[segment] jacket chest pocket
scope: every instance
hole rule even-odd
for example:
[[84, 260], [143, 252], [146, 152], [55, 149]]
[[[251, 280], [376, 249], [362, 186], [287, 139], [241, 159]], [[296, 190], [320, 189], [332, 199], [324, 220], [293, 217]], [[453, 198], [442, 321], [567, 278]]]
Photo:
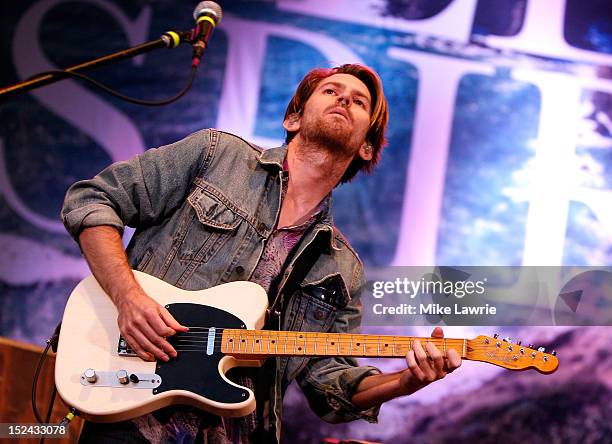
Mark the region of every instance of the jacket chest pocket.
[[229, 202], [210, 193], [204, 188], [197, 186], [188, 197], [188, 203], [191, 208], [189, 222], [185, 228], [178, 257], [179, 261], [184, 265], [192, 264], [196, 266], [207, 262], [213, 257], [234, 234], [242, 219], [230, 206]]

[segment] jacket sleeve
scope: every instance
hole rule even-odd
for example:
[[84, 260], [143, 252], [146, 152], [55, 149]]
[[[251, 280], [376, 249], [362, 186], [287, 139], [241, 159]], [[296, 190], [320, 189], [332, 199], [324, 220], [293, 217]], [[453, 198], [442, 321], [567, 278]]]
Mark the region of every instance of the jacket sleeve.
[[[383, 373], [374, 366], [359, 366], [354, 358], [337, 357], [327, 358], [313, 358], [296, 377], [298, 383], [306, 397], [311, 408], [318, 416], [327, 422], [334, 423], [346, 422], [358, 419], [363, 419], [376, 424], [380, 406], [373, 407], [362, 411], [351, 402], [352, 395], [362, 379], [370, 375]], [[359, 282], [355, 291], [351, 295], [351, 299], [345, 308], [339, 311], [330, 332], [335, 333], [346, 333], [359, 334], [362, 312], [360, 297], [365, 285], [361, 264], [357, 264], [357, 270]]]
[[114, 163], [93, 178], [77, 182], [71, 186], [67, 192], [61, 214], [62, 220], [68, 232], [77, 240], [79, 235], [84, 228], [102, 225], [110, 225], [122, 232], [125, 225], [136, 227], [151, 225], [172, 213], [184, 200], [195, 177], [212, 151], [210, 140], [210, 130], [201, 130], [175, 143], [155, 149], [151, 149], [126, 161]]

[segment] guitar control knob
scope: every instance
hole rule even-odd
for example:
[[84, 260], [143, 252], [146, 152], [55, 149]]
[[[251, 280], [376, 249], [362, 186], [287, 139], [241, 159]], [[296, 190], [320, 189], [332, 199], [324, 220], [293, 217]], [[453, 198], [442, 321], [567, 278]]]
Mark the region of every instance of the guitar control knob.
[[90, 383], [94, 383], [97, 381], [98, 377], [94, 369], [90, 368], [88, 368], [84, 373], [85, 379]]
[[126, 370], [123, 369], [116, 372], [117, 380], [118, 378], [119, 383], [124, 384], [128, 384], [129, 382], [129, 376]]

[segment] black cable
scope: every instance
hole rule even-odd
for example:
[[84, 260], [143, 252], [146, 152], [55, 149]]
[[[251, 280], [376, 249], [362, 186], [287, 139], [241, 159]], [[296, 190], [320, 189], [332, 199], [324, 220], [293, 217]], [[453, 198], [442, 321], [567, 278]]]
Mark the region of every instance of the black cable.
[[45, 421], [45, 423], [49, 423], [50, 421], [51, 416], [55, 399], [56, 393], [57, 395], [57, 390], [55, 384], [54, 384], [52, 393], [48, 409], [47, 414]]
[[195, 78], [197, 66], [192, 66], [191, 70], [191, 74], [187, 84], [177, 95], [160, 101], [151, 101], [134, 98], [124, 95], [112, 89], [88, 76], [80, 73], [61, 70], [53, 70], [40, 73], [26, 80], [32, 80], [36, 78], [48, 75], [54, 76], [69, 77], [71, 76], [87, 82], [107, 93], [110, 95], [133, 104], [148, 106], [161, 106], [169, 104], [179, 99], [187, 93], [191, 87]]
[[[52, 413], [52, 412], [57, 391], [55, 384], [54, 384], [52, 393], [46, 416], [45, 423], [49, 425]], [[40, 444], [44, 444], [45, 437], [41, 436], [39, 443]]]
[[31, 395], [31, 400], [33, 412], [36, 418], [39, 423], [43, 423], [37, 408], [36, 403], [36, 396], [38, 380], [41, 369], [45, 358], [51, 346], [52, 341], [47, 339], [47, 345], [40, 357], [34, 376]]

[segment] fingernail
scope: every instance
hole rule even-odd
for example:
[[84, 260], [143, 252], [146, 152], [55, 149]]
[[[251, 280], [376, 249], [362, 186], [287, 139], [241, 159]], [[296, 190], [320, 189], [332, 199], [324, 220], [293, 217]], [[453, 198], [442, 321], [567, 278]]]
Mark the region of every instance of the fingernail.
[[163, 359], [166, 363], [167, 362], [169, 361], [169, 357], [167, 355], [163, 355], [162, 357], [162, 361]]

